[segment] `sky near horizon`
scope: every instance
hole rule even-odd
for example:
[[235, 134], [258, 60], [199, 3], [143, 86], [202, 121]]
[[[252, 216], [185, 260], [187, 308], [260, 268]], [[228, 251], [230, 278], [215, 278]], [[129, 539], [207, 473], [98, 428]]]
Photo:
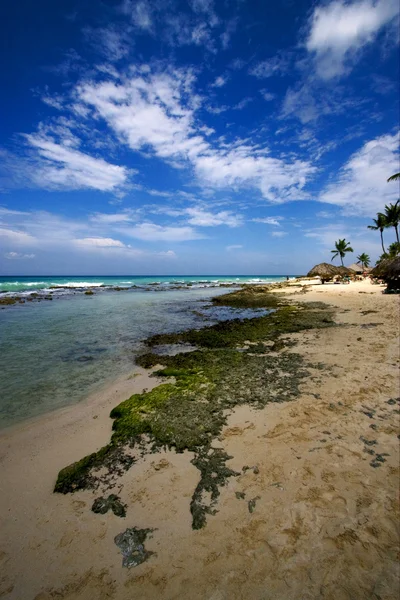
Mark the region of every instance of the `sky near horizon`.
[[[87, 274], [301, 274], [318, 262], [330, 261], [334, 240], [346, 238], [354, 249], [346, 264], [365, 251], [374, 262], [382, 252], [379, 233], [366, 229], [377, 212], [399, 197], [399, 182], [387, 183], [387, 178], [399, 169], [399, 6], [397, 0], [187, 0], [20, 0], [0, 7], [1, 118], [0, 159], [0, 275]], [[395, 240], [393, 229], [384, 233], [386, 246]]]

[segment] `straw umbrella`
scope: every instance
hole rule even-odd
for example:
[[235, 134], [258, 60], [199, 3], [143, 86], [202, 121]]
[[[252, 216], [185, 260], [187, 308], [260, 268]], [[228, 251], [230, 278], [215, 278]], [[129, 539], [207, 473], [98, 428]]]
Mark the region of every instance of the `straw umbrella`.
[[354, 275], [356, 274], [355, 270], [350, 267], [340, 266], [336, 268], [338, 269], [338, 270], [341, 275], [350, 275], [348, 276]]
[[387, 259], [382, 261], [371, 271], [371, 275], [378, 277], [384, 280], [387, 285], [387, 292], [400, 292], [400, 256], [395, 257], [397, 258], [391, 259]]
[[340, 274], [339, 268], [331, 264], [327, 263], [321, 263], [316, 265], [308, 272], [307, 276], [312, 277], [319, 276], [321, 279], [321, 283], [331, 280], [334, 276]]

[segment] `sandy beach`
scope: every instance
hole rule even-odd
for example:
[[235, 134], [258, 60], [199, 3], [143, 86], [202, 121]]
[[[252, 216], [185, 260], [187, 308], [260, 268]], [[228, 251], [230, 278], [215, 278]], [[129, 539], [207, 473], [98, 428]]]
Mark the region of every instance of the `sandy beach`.
[[[87, 490], [65, 495], [52, 493], [60, 469], [107, 444], [111, 433], [110, 409], [131, 395], [153, 387], [160, 381], [139, 368], [86, 401], [5, 430], [0, 434], [0, 455], [2, 490], [0, 499], [1, 559], [0, 597], [9, 600], [103, 600], [107, 599], [274, 600], [395, 600], [400, 594], [399, 575], [399, 296], [381, 294], [384, 287], [367, 281], [342, 284], [311, 285], [306, 291], [292, 285], [282, 291], [296, 302], [324, 302], [333, 306], [338, 327], [289, 334], [284, 337], [297, 343], [283, 351], [299, 353], [312, 364], [323, 363], [324, 368], [310, 368], [310, 376], [302, 381], [298, 399], [282, 404], [270, 404], [258, 411], [246, 405], [235, 408], [215, 445], [220, 445], [232, 458], [228, 466], [241, 474], [222, 487], [215, 515], [209, 517], [203, 530], [191, 529], [190, 501], [200, 474], [190, 461], [194, 454], [168, 451], [147, 455], [117, 480], [113, 493], [120, 494], [130, 508], [125, 518], [116, 517], [111, 511], [102, 516], [89, 510], [99, 493]], [[122, 568], [122, 556], [114, 541], [116, 535], [133, 526], [154, 529], [145, 546], [154, 553], [145, 563], [130, 569]]]

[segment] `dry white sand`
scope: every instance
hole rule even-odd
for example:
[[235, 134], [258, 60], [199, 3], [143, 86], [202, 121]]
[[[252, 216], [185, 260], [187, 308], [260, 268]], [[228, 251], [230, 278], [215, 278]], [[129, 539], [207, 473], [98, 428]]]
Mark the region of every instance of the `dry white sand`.
[[[298, 299], [305, 302], [321, 300], [337, 307], [336, 319], [343, 327], [288, 335], [299, 342], [293, 349], [314, 363], [323, 362], [329, 369], [314, 369], [302, 385], [300, 399], [286, 404], [269, 405], [260, 412], [242, 406], [233, 413], [223, 433], [223, 448], [234, 457], [228, 465], [239, 471], [245, 465], [259, 467], [233, 479], [221, 491], [217, 514], [208, 518], [205, 529], [192, 532], [189, 504], [200, 474], [190, 462], [192, 455], [169, 452], [148, 456], [119, 479], [121, 497], [129, 503], [127, 518], [95, 514], [89, 509], [98, 493], [80, 492], [65, 496], [51, 493], [59, 469], [108, 443], [111, 430], [110, 409], [131, 394], [156, 384], [143, 370], [134, 379], [124, 379], [85, 402], [2, 432], [0, 440], [1, 481], [0, 510], [0, 597], [9, 600], [101, 600], [105, 599], [264, 600], [393, 600], [399, 598], [399, 406], [386, 402], [399, 396], [399, 297], [382, 294], [382, 287], [361, 281], [347, 285], [316, 285]], [[157, 528], [145, 547], [156, 552], [146, 563], [130, 570], [121, 567], [121, 555], [113, 542], [115, 535], [131, 526]], [[370, 464], [374, 457], [366, 449], [382, 455], [386, 462], [374, 469]], [[259, 497], [253, 512], [249, 513], [247, 501]], [[235, 492], [245, 492], [245, 500], [236, 499]], [[298, 287], [287, 292], [299, 293]]]

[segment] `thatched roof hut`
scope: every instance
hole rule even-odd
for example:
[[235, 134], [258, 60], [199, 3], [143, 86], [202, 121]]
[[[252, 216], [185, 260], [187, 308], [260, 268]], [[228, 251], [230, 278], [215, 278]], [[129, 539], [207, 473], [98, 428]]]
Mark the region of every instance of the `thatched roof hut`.
[[372, 269], [371, 274], [374, 277], [382, 277], [382, 276], [386, 270], [387, 267], [390, 263], [392, 259], [385, 259], [383, 260], [382, 260]]
[[340, 274], [338, 267], [335, 266], [329, 263], [321, 263], [316, 265], [308, 272], [307, 277], [312, 277], [319, 276], [322, 282], [331, 280], [334, 276]]
[[395, 291], [400, 292], [400, 255], [393, 259], [387, 259], [382, 261], [371, 271], [371, 275], [375, 277], [379, 277], [385, 281], [387, 285], [387, 291]]
[[366, 270], [360, 262], [350, 264], [348, 268], [356, 273], [362, 273]]
[[352, 268], [343, 266], [338, 266], [337, 269], [340, 275], [348, 275], [350, 276], [355, 274], [355, 272]]

